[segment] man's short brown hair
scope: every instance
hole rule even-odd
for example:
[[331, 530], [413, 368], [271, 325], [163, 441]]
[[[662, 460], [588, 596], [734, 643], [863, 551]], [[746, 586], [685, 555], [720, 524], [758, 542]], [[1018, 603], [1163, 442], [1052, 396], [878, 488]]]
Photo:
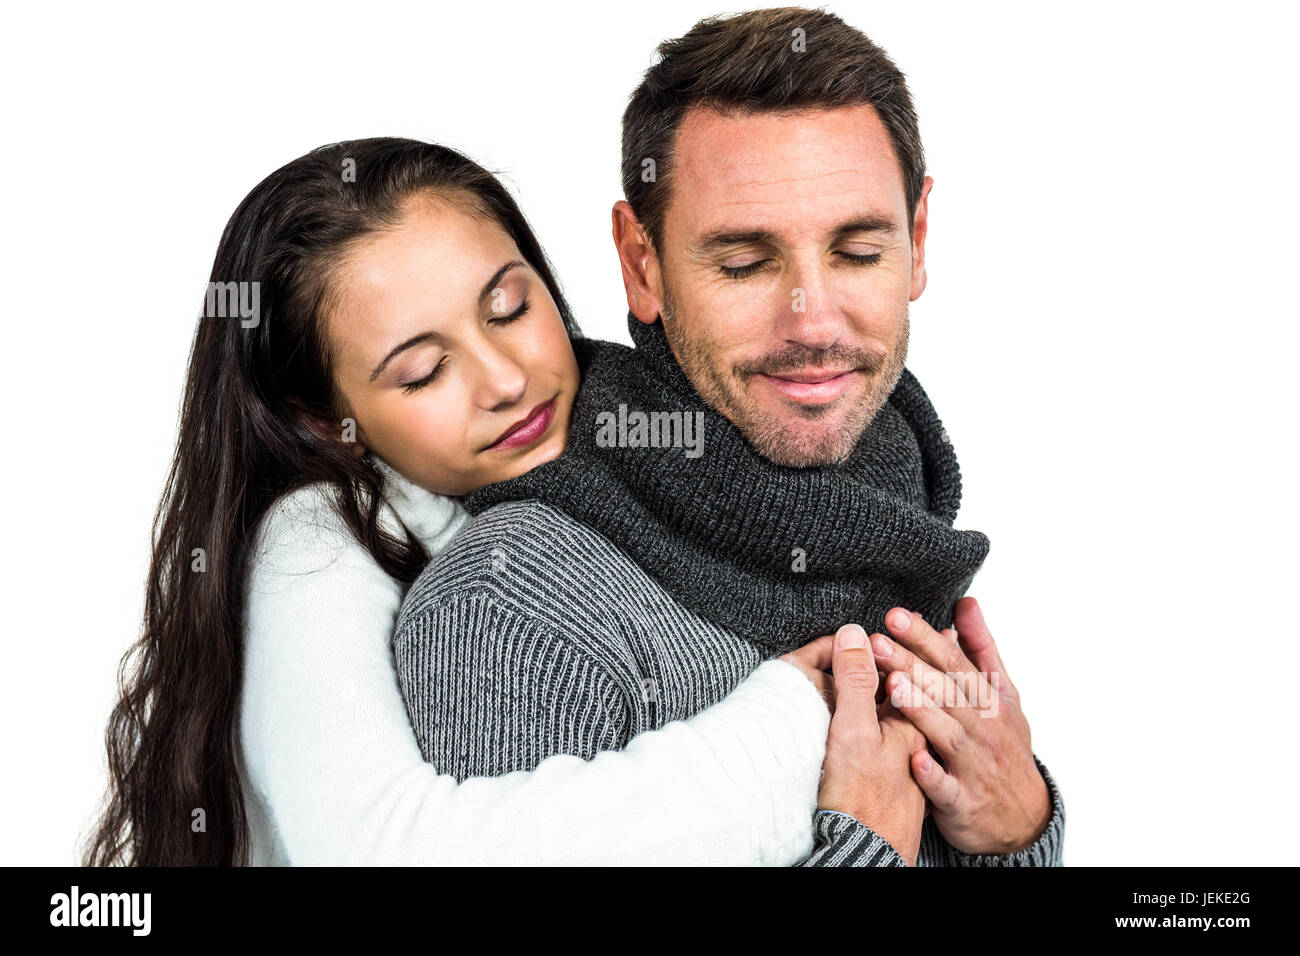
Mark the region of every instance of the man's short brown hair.
[[664, 41], [657, 49], [660, 59], [648, 69], [624, 112], [622, 131], [622, 177], [625, 196], [656, 249], [661, 249], [664, 216], [668, 205], [671, 160], [676, 134], [687, 111], [698, 106], [739, 114], [872, 105], [887, 130], [902, 171], [909, 232], [924, 183], [925, 165], [917, 120], [905, 78], [886, 53], [861, 32], [829, 12], [795, 7], [765, 9], [701, 20], [682, 37]]

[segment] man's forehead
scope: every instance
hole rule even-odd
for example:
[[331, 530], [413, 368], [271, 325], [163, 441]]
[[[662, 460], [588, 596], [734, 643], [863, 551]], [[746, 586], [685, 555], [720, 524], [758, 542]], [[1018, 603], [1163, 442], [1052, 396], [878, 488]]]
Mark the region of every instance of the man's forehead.
[[778, 224], [800, 209], [805, 217], [835, 217], [851, 207], [853, 216], [866, 212], [897, 215], [904, 204], [901, 170], [887, 132], [872, 106], [856, 106], [782, 113], [726, 114], [703, 108], [692, 109], [683, 120], [676, 137], [671, 181], [672, 207], [699, 228], [711, 229], [729, 221], [746, 221], [750, 226], [769, 218]]

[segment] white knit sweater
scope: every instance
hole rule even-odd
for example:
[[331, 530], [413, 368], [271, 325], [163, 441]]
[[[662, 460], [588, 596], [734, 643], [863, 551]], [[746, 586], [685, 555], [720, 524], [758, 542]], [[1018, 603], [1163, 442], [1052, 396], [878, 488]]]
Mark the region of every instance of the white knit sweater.
[[[253, 545], [248, 582], [244, 677], [240, 711], [241, 766], [255, 865], [372, 864], [791, 864], [808, 854], [829, 715], [817, 690], [794, 666], [778, 661], [765, 662], [722, 701], [693, 717], [635, 737], [624, 751], [603, 753], [590, 761], [560, 754], [530, 772], [458, 782], [423, 761], [397, 683], [389, 642], [405, 589], [380, 568], [331, 510], [321, 487], [312, 486], [285, 497], [266, 515]], [[443, 549], [468, 517], [457, 501], [424, 491], [379, 461], [387, 482], [382, 520], [396, 532], [399, 520], [433, 554]]]

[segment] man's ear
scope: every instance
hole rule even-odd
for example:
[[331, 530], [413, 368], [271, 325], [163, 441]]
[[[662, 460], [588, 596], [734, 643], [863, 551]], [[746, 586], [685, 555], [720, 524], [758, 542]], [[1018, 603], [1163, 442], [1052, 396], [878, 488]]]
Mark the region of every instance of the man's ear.
[[913, 220], [912, 239], [912, 271], [910, 297], [908, 301], [914, 301], [919, 298], [927, 284], [927, 276], [925, 266], [925, 243], [928, 225], [928, 197], [934, 182], [933, 177], [925, 176], [923, 183], [923, 188], [918, 201]]
[[620, 200], [614, 204], [612, 211], [612, 234], [620, 260], [628, 307], [639, 320], [646, 324], [653, 324], [659, 317], [663, 303], [661, 270], [657, 255], [642, 225], [627, 202]]
[[337, 421], [327, 419], [308, 409], [299, 399], [291, 397], [286, 400], [293, 407], [301, 422], [306, 425], [321, 438], [326, 441], [347, 445], [358, 459], [367, 453], [368, 446], [364, 436], [354, 418], [345, 416]]

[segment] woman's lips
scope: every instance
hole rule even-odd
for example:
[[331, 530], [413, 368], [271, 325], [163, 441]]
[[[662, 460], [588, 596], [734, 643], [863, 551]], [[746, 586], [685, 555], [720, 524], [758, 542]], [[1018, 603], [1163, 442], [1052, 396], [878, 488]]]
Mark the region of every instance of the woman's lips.
[[790, 373], [789, 377], [772, 376], [760, 373], [756, 377], [764, 382], [783, 397], [797, 402], [811, 404], [821, 404], [834, 400], [844, 393], [861, 373], [859, 369], [852, 369], [838, 374]]
[[554, 417], [556, 398], [552, 399], [533, 408], [526, 418], [512, 427], [495, 443], [485, 450], [498, 450], [522, 447], [532, 444], [547, 431]]

